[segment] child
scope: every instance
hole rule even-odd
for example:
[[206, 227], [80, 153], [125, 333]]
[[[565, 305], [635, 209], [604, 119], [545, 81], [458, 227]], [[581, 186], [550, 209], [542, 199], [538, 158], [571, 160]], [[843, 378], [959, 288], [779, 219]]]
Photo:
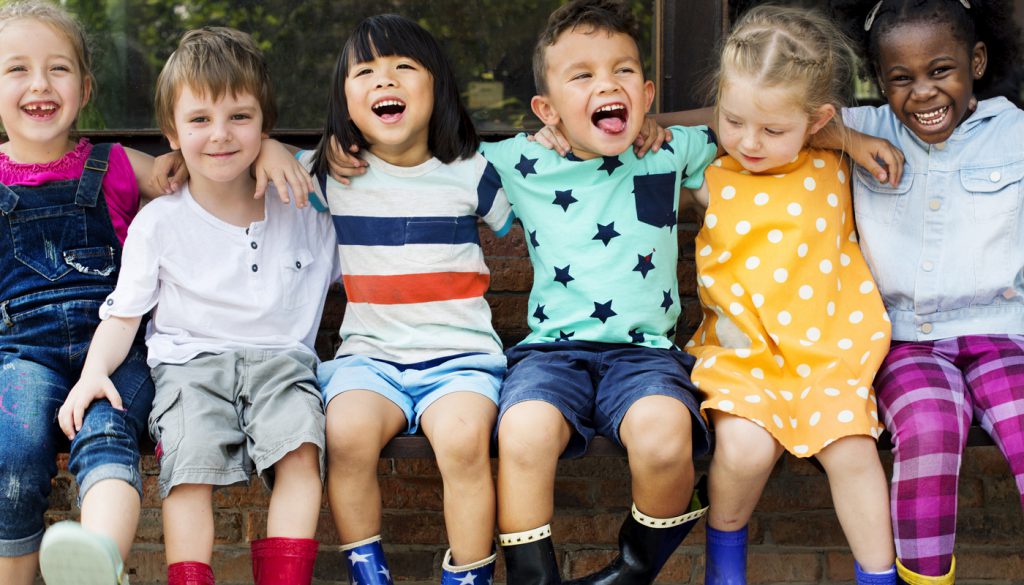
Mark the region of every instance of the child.
[[532, 99], [533, 112], [546, 124], [558, 127], [574, 152], [568, 159], [520, 137], [484, 146], [485, 154], [496, 169], [528, 237], [534, 277], [529, 301], [531, 335], [507, 353], [510, 369], [502, 390], [499, 420], [498, 520], [510, 584], [560, 583], [551, 536], [555, 471], [559, 456], [580, 456], [595, 433], [606, 435], [627, 448], [635, 502], [619, 533], [620, 555], [606, 568], [579, 583], [650, 583], [705, 509], [692, 497], [694, 482], [693, 455], [708, 450], [706, 429], [688, 373], [694, 360], [672, 343], [680, 308], [676, 272], [678, 187], [698, 188], [718, 146], [708, 128], [674, 128], [672, 145], [639, 161], [631, 150], [654, 96], [654, 84], [644, 78], [633, 17], [625, 3], [609, 0], [575, 0], [552, 13], [534, 54], [534, 74], [539, 94]]
[[[3, 431], [0, 446], [0, 536], [0, 584], [27, 585], [34, 580], [57, 452], [68, 447], [55, 423], [56, 413], [78, 376], [100, 304], [114, 287], [120, 264], [122, 239], [139, 206], [140, 188], [146, 198], [161, 194], [164, 187], [149, 181], [154, 160], [144, 154], [115, 145], [73, 139], [76, 120], [94, 90], [88, 45], [78, 22], [54, 5], [41, 2], [16, 2], [0, 8], [0, 121], [9, 140], [0, 146], [0, 396]], [[140, 510], [139, 434], [144, 427], [154, 393], [141, 342], [126, 347], [127, 358], [111, 377], [117, 391], [79, 416], [80, 430], [70, 444], [69, 470], [78, 482], [82, 524], [60, 523], [44, 543], [42, 573], [49, 584], [116, 583], [133, 540]], [[78, 563], [78, 549], [61, 546], [84, 539], [110, 557], [105, 571]]]
[[887, 485], [874, 442], [881, 430], [870, 383], [888, 347], [890, 325], [856, 240], [849, 194], [848, 169], [835, 152], [807, 148], [809, 138], [833, 122], [851, 75], [851, 54], [843, 36], [831, 22], [816, 13], [797, 8], [759, 7], [745, 13], [725, 42], [715, 83], [719, 139], [727, 154], [706, 171], [707, 184], [695, 197], [706, 209], [703, 226], [696, 238], [698, 284], [704, 319], [686, 348], [698, 359], [691, 377], [707, 396], [702, 406], [715, 427], [716, 449], [710, 468], [710, 497], [705, 584], [746, 583], [747, 523], [776, 462], [785, 450], [799, 457], [815, 456], [827, 472], [839, 520], [854, 553], [857, 583], [895, 583], [893, 547], [887, 508]]
[[[382, 584], [392, 583], [380, 540], [381, 497], [376, 475], [381, 448], [396, 434], [422, 429], [433, 447], [444, 484], [444, 514], [451, 546], [442, 563], [442, 583], [488, 583], [494, 577], [494, 493], [489, 448], [505, 361], [483, 294], [490, 283], [477, 232], [478, 217], [502, 235], [513, 221], [507, 199], [485, 180], [487, 162], [476, 152], [479, 141], [459, 96], [453, 70], [435, 39], [417, 24], [397, 15], [379, 15], [362, 20], [343, 47], [335, 70], [326, 129], [317, 152], [300, 155], [318, 175], [337, 230], [347, 304], [340, 332], [343, 341], [335, 360], [323, 364], [319, 372], [327, 414], [328, 496], [349, 566], [349, 583]], [[348, 187], [326, 177], [332, 139], [346, 151], [357, 145], [368, 163], [367, 174]]]
[[157, 80], [156, 117], [173, 148], [180, 150], [191, 177], [179, 193], [157, 200], [141, 211], [126, 240], [124, 266], [114, 292], [106, 299], [81, 377], [69, 400], [77, 431], [79, 406], [112, 392], [108, 376], [123, 361], [143, 315], [157, 307], [147, 330], [148, 360], [157, 389], [148, 426], [157, 443], [169, 585], [206, 585], [215, 583], [210, 565], [214, 535], [211, 501], [213, 487], [246, 482], [254, 468], [272, 488], [266, 538], [252, 542], [254, 576], [256, 584], [310, 584], [317, 545], [314, 537], [322, 494], [323, 418], [314, 370], [317, 362], [313, 346], [328, 285], [338, 276], [333, 229], [314, 209], [272, 204], [252, 197], [256, 181], [248, 171], [277, 115], [265, 61], [249, 36], [231, 29], [209, 28], [186, 32]]
[[879, 407], [894, 444], [892, 513], [901, 578], [912, 585], [954, 583], [954, 547], [959, 471], [970, 422], [976, 417], [1005, 455], [1024, 504], [1024, 324], [1024, 231], [1020, 230], [1024, 212], [1024, 113], [1002, 97], [979, 101], [974, 96], [1018, 62], [1017, 38], [1009, 3], [956, 0], [901, 1], [889, 0], [866, 5], [859, 18], [868, 64], [889, 104], [844, 110], [845, 124], [890, 140], [904, 151], [907, 165], [898, 186], [880, 185], [856, 168], [854, 190], [856, 217], [863, 249], [891, 319], [894, 343], [876, 378]]

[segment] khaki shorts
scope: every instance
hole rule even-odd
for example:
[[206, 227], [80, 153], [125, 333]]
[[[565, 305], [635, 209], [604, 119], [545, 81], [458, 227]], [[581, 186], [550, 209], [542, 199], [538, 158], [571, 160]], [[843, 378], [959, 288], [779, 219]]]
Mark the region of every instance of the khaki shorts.
[[161, 497], [166, 498], [172, 487], [182, 484], [199, 484], [219, 486], [247, 483], [254, 470], [271, 489], [273, 484], [273, 465], [304, 443], [315, 444], [319, 450], [321, 482], [324, 478], [325, 418], [315, 373], [316, 357], [302, 351], [276, 352], [257, 350], [240, 350], [221, 354], [203, 354], [184, 364], [161, 364], [152, 370], [156, 393], [149, 421], [150, 434], [157, 444], [156, 452], [160, 467], [159, 483]]

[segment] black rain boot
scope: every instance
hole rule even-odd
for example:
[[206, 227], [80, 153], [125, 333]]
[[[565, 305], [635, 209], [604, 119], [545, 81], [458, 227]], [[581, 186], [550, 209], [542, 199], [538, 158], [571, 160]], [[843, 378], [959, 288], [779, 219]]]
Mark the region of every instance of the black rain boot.
[[561, 585], [561, 580], [551, 537], [550, 525], [546, 525], [538, 529], [522, 533], [498, 535], [504, 556], [506, 571], [506, 582], [510, 585]]
[[[643, 516], [634, 506], [631, 514], [627, 517], [620, 530], [619, 537], [620, 554], [607, 566], [598, 572], [579, 579], [567, 581], [566, 585], [651, 585], [667, 560], [707, 510], [706, 478], [702, 477], [695, 487], [689, 510], [686, 514], [672, 519], [656, 519]], [[660, 523], [670, 524], [663, 528], [650, 526]]]

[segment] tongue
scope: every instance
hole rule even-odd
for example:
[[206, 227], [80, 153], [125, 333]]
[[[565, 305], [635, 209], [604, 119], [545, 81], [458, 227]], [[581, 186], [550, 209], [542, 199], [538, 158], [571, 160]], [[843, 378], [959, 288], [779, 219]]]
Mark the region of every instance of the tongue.
[[603, 131], [607, 133], [621, 133], [625, 128], [625, 122], [623, 119], [615, 117], [609, 117], [598, 120], [596, 125]]
[[402, 113], [386, 113], [379, 116], [382, 120], [386, 122], [390, 122], [395, 121], [401, 118]]

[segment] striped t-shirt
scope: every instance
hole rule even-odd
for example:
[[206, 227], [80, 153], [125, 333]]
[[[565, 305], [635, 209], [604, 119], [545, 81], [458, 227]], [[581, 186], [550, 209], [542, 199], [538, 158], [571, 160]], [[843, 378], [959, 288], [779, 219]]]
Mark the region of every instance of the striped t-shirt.
[[[491, 280], [478, 235], [478, 218], [502, 236], [513, 222], [509, 204], [502, 190], [478, 186], [495, 184], [481, 179], [490, 166], [481, 155], [447, 164], [434, 158], [414, 167], [397, 167], [367, 152], [360, 154], [369, 164], [367, 172], [347, 186], [326, 178], [326, 199], [338, 237], [344, 287], [348, 301], [340, 331], [342, 342], [337, 355], [359, 355], [405, 364], [465, 353], [500, 353], [501, 343], [491, 324], [491, 313], [484, 296]], [[313, 152], [301, 152], [299, 160], [311, 167]]]

